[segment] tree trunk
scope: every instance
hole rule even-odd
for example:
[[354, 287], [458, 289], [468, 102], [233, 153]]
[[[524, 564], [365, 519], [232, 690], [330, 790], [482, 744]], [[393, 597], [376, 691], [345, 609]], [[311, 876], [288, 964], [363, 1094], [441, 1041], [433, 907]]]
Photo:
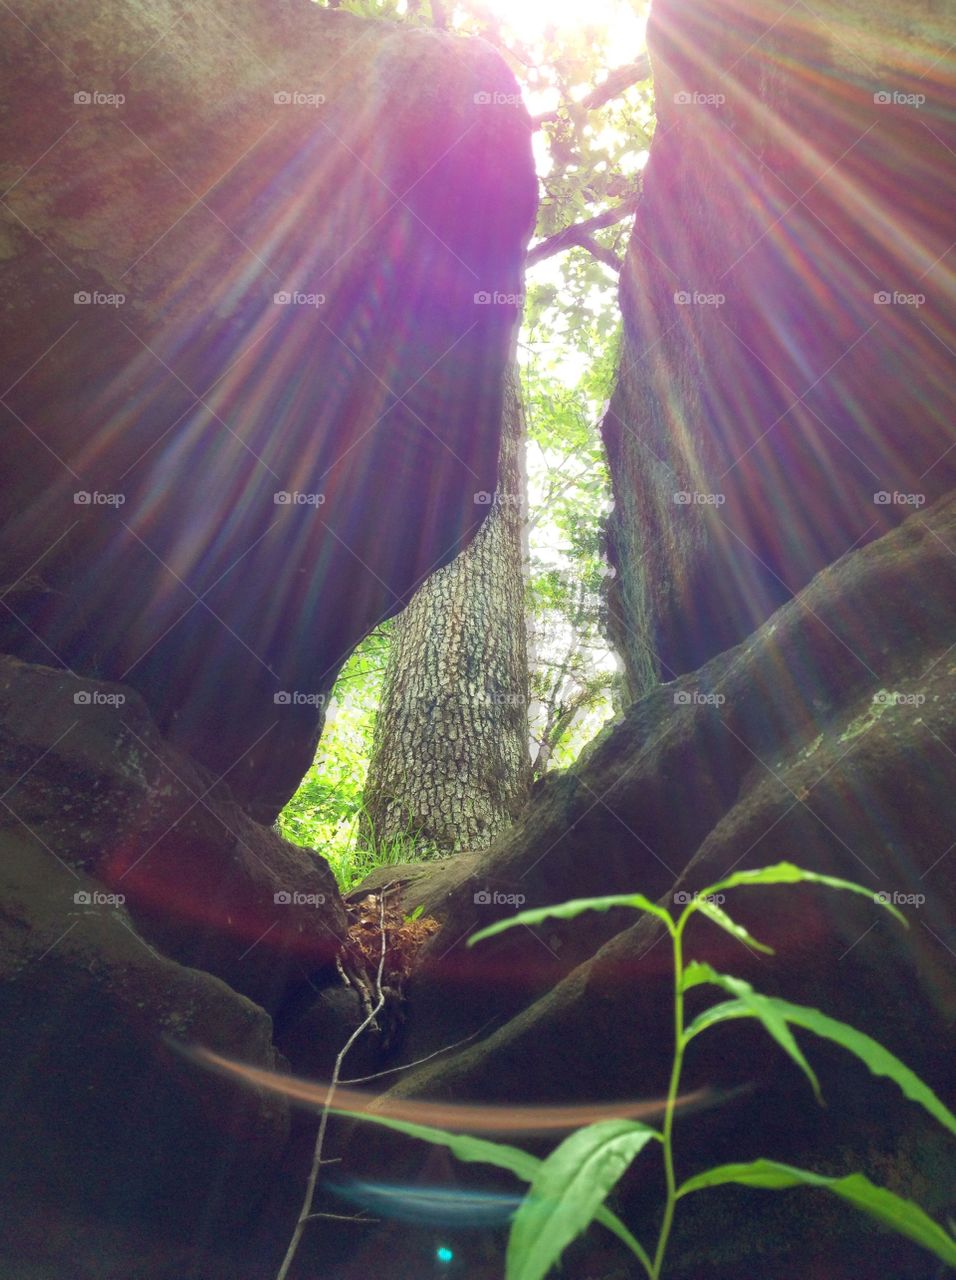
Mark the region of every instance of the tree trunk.
[[380, 843], [406, 833], [421, 845], [445, 852], [486, 847], [508, 826], [526, 798], [530, 782], [527, 647], [523, 576], [525, 484], [522, 465], [524, 426], [517, 369], [513, 364], [507, 376], [498, 488], [494, 494], [476, 493], [475, 501], [493, 505], [478, 535], [463, 554], [430, 577], [396, 620], [365, 792], [364, 841]]

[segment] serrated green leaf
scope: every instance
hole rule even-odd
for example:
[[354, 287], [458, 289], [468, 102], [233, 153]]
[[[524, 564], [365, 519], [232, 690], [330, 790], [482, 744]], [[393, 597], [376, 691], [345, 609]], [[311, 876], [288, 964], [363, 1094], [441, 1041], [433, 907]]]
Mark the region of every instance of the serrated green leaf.
[[956, 1117], [918, 1076], [898, 1058], [877, 1041], [860, 1031], [811, 1007], [797, 1005], [775, 998], [775, 1005], [787, 1022], [801, 1027], [840, 1045], [863, 1062], [872, 1074], [890, 1079], [896, 1084], [907, 1098], [920, 1105], [951, 1133], [956, 1135]]
[[[691, 961], [684, 970], [682, 989], [686, 991], [696, 985], [707, 983], [719, 986], [733, 996], [757, 1018], [772, 1037], [805, 1074], [810, 1082], [817, 1100], [822, 1104], [823, 1100], [817, 1077], [797, 1044], [778, 1005], [782, 1002], [756, 992], [748, 982], [735, 976], [718, 973], [708, 964], [698, 961]], [[714, 1023], [699, 1025], [701, 1019], [696, 1019], [684, 1032], [684, 1044], [706, 1026]]]
[[[506, 1280], [541, 1280], [558, 1260], [566, 1247], [589, 1227], [607, 1196], [634, 1159], [649, 1141], [660, 1136], [656, 1131], [638, 1122], [615, 1119], [596, 1123], [572, 1133], [541, 1164], [535, 1175], [527, 1197], [517, 1211], [511, 1228], [506, 1257]], [[650, 1262], [643, 1250], [639, 1256], [650, 1274]]]
[[758, 1160], [751, 1163], [730, 1164], [711, 1169], [688, 1180], [676, 1192], [678, 1198], [699, 1190], [731, 1183], [765, 1189], [783, 1189], [791, 1187], [806, 1186], [827, 1190], [845, 1200], [853, 1206], [925, 1248], [951, 1266], [956, 1264], [956, 1241], [916, 1204], [870, 1182], [864, 1175], [857, 1173], [838, 1178], [826, 1176], [768, 1160]]
[[633, 1235], [606, 1205], [602, 1205], [595, 1215], [595, 1220], [616, 1235], [641, 1261], [649, 1276], [651, 1272], [650, 1261], [644, 1249]]
[[685, 1029], [684, 1038], [685, 1045], [694, 1037], [714, 1025], [735, 1019], [754, 1016], [751, 1009], [738, 999], [733, 999], [711, 1007], [701, 1012]]
[[[446, 1147], [462, 1162], [484, 1163], [507, 1170], [523, 1181], [532, 1183], [543, 1161], [518, 1148], [464, 1134], [456, 1134], [440, 1129], [366, 1112], [354, 1112], [332, 1107], [331, 1113], [374, 1123], [413, 1138]], [[643, 1250], [632, 1234], [610, 1209], [602, 1204], [595, 1215], [596, 1220], [619, 1238], [640, 1258], [643, 1254]]]
[[703, 898], [697, 897], [693, 904], [694, 908], [747, 946], [767, 954], [774, 954], [773, 948], [754, 939], [745, 928], [734, 920], [719, 906]]
[[333, 1113], [361, 1120], [366, 1120], [410, 1137], [448, 1148], [460, 1161], [491, 1164], [511, 1172], [524, 1181], [531, 1182], [541, 1163], [537, 1158], [518, 1148], [466, 1134], [456, 1134], [444, 1130], [367, 1112], [356, 1112], [332, 1108]]
[[741, 978], [727, 978], [727, 974], [714, 974], [713, 968], [692, 959], [685, 970], [684, 990], [723, 978], [728, 980], [716, 983], [737, 998], [700, 1012], [685, 1031], [685, 1043], [710, 1027], [737, 1018], [759, 1018], [767, 1025], [741, 987], [749, 989], [750, 997], [756, 997], [765, 1010], [769, 1004], [778, 1018], [841, 1046], [860, 1060], [873, 1075], [881, 1075], [894, 1083], [903, 1095], [923, 1108], [949, 1132], [956, 1135], [956, 1117], [919, 1076], [893, 1053], [865, 1033], [808, 1005], [794, 1005], [775, 996], [760, 996]]
[[[860, 1060], [876, 1076], [890, 1079], [909, 1100], [921, 1106], [952, 1134], [956, 1136], [956, 1116], [915, 1072], [877, 1041], [859, 1030], [812, 1007], [797, 1005], [779, 998], [762, 996], [759, 1000], [771, 1005], [776, 1014], [788, 1024], [796, 1025], [841, 1046]], [[750, 1002], [739, 997], [704, 1011], [685, 1029], [685, 1043], [711, 1026], [740, 1017], [759, 1016]], [[693, 960], [685, 970], [684, 990], [703, 982], [713, 982], [713, 969]]]
[[575, 900], [551, 906], [523, 911], [511, 917], [497, 921], [474, 934], [468, 940], [469, 946], [518, 925], [535, 925], [552, 918], [571, 919], [588, 910], [604, 911], [620, 907], [627, 907], [648, 912], [663, 920], [671, 928], [672, 924], [671, 916], [666, 910], [640, 894], [626, 894]]
[[737, 872], [702, 891], [700, 897], [709, 896], [726, 889], [751, 885], [774, 884], [815, 883], [853, 892], [866, 898], [889, 911], [902, 923], [908, 926], [907, 920], [897, 908], [890, 903], [879, 899], [873, 890], [844, 879], [810, 871], [787, 862], [783, 862], [764, 868]]

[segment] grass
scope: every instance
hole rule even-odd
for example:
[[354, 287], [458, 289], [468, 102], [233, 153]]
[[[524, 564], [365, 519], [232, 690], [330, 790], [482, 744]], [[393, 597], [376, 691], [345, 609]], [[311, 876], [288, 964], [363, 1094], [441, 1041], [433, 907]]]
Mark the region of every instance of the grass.
[[310, 821], [307, 815], [287, 809], [279, 816], [278, 825], [280, 834], [292, 843], [315, 850], [328, 862], [342, 894], [348, 894], [378, 867], [432, 860], [438, 852], [413, 831], [402, 832], [385, 839], [360, 837], [361, 821], [365, 811], [360, 807], [349, 820], [333, 824]]

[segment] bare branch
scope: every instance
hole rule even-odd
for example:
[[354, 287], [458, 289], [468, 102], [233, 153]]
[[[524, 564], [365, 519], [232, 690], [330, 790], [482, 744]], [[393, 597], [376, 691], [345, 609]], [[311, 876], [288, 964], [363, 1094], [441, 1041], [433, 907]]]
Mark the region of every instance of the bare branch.
[[[594, 110], [620, 95], [628, 88], [649, 78], [651, 71], [648, 55], [646, 53], [634, 62], [611, 71], [606, 78], [573, 106], [587, 110]], [[532, 127], [537, 130], [544, 123], [558, 119], [558, 110], [539, 114], [532, 118]]]
[[577, 239], [578, 246], [588, 251], [594, 257], [616, 273], [620, 272], [623, 266], [623, 259], [616, 255], [612, 250], [601, 245], [590, 236], [582, 235]]
[[[536, 528], [547, 513], [549, 507], [569, 489], [588, 475], [593, 468], [588, 467], [563, 479], [559, 485], [549, 489], [545, 496], [537, 515], [527, 521], [526, 526], [529, 533]], [[585, 441], [568, 455], [568, 462], [575, 452], [579, 452], [590, 445], [590, 441]]]
[[[618, 272], [623, 264], [610, 250], [605, 250], [593, 241], [592, 233], [596, 231], [618, 223], [634, 213], [637, 207], [638, 197], [636, 193], [595, 217], [565, 228], [532, 246], [526, 255], [525, 268], [574, 246], [586, 248]], [[613, 263], [606, 257], [601, 255], [610, 255]]]
[[323, 1159], [323, 1148], [334, 1092], [338, 1086], [343, 1062], [349, 1051], [367, 1028], [375, 1024], [375, 1019], [384, 1006], [383, 974], [387, 947], [387, 938], [385, 926], [385, 894], [391, 886], [387, 884], [380, 894], [380, 911], [381, 951], [376, 977], [377, 1002], [374, 1008], [370, 1007], [364, 1020], [351, 1034], [336, 1057], [329, 1088], [322, 1110], [303, 1204], [285, 1255], [275, 1280], [285, 1280], [291, 1267], [307, 1223], [316, 1217], [312, 1210], [319, 1172], [322, 1165], [330, 1162]]
[[483, 1033], [497, 1019], [493, 1018], [484, 1023], [478, 1030], [458, 1041], [443, 1047], [423, 1057], [407, 1063], [365, 1076], [339, 1081], [343, 1085], [354, 1085], [369, 1082], [397, 1072], [408, 1070], [442, 1054], [462, 1046]]

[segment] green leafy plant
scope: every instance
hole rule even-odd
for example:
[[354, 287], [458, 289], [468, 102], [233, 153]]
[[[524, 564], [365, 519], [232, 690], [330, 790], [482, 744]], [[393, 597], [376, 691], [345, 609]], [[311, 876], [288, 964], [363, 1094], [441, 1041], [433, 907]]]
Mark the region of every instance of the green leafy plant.
[[[731, 1183], [773, 1191], [800, 1186], [824, 1189], [930, 1251], [949, 1265], [956, 1265], [956, 1240], [916, 1204], [874, 1184], [860, 1173], [830, 1177], [766, 1159], [711, 1168], [678, 1185], [675, 1174], [673, 1127], [685, 1054], [692, 1041], [712, 1026], [739, 1018], [755, 1018], [807, 1077], [817, 1099], [822, 1101], [818, 1079], [790, 1030], [795, 1026], [834, 1042], [859, 1058], [874, 1075], [888, 1078], [955, 1136], [956, 1117], [912, 1070], [871, 1037], [816, 1010], [759, 993], [744, 979], [718, 972], [704, 962], [684, 959], [683, 946], [686, 923], [698, 912], [749, 947], [772, 955], [772, 949], [754, 938], [713, 900], [724, 891], [754, 885], [812, 883], [864, 895], [907, 924], [900, 911], [859, 884], [782, 863], [762, 869], [737, 872], [692, 897], [677, 916], [640, 894], [583, 899], [518, 914], [474, 934], [469, 945], [519, 925], [536, 925], [549, 918], [570, 919], [588, 910], [631, 908], [654, 915], [667, 929], [673, 948], [675, 1052], [661, 1130], [627, 1119], [604, 1120], [573, 1132], [543, 1161], [511, 1146], [377, 1116], [359, 1116], [407, 1135], [447, 1147], [459, 1160], [494, 1164], [531, 1185], [512, 1222], [506, 1256], [506, 1280], [541, 1280], [558, 1261], [565, 1248], [595, 1221], [610, 1229], [637, 1257], [650, 1280], [660, 1279], [678, 1202], [690, 1194]], [[643, 1247], [604, 1203], [630, 1164], [645, 1150], [661, 1151], [667, 1195], [654, 1252]], [[731, 998], [700, 1012], [688, 1025], [685, 1019], [685, 993], [700, 985], [717, 986]]]
[[377, 863], [365, 856], [356, 837], [362, 814], [363, 789], [384, 672], [390, 644], [390, 629], [387, 623], [380, 626], [358, 646], [342, 670], [326, 705], [327, 719], [314, 762], [278, 819], [279, 832], [292, 843], [316, 849], [329, 861], [344, 891]]
[[324, 847], [322, 851], [343, 894], [351, 893], [368, 875], [378, 868], [428, 860], [430, 853], [427, 844], [419, 839], [413, 830], [399, 832], [386, 840], [378, 840], [372, 831], [361, 841], [358, 836], [358, 826], [365, 808], [360, 804], [347, 841]]

